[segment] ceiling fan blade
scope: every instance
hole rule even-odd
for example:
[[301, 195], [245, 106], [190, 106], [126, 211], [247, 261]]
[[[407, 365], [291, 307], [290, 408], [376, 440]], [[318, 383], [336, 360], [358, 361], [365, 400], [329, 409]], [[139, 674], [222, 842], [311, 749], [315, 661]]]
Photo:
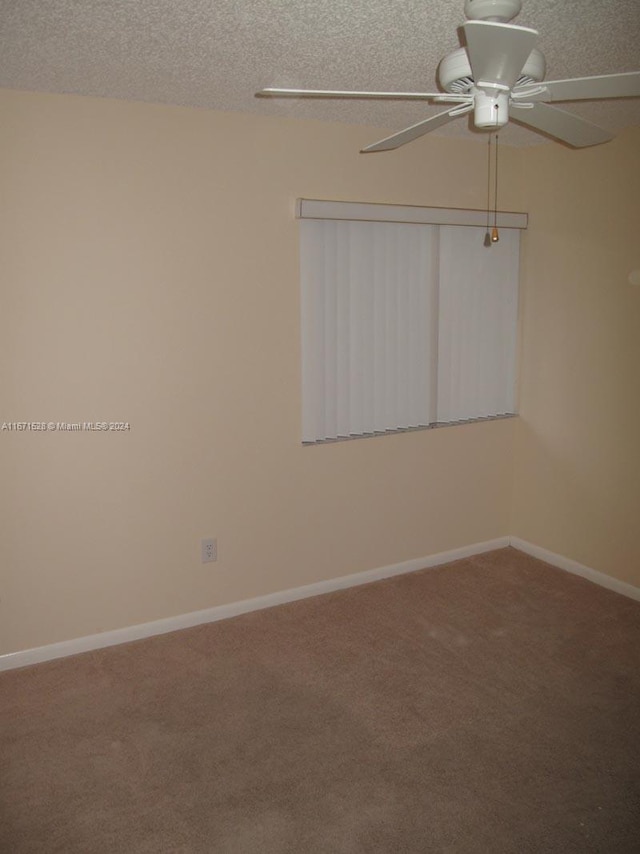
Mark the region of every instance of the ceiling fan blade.
[[304, 98], [329, 98], [376, 99], [419, 100], [427, 100], [437, 97], [442, 97], [444, 93], [394, 92], [322, 90], [272, 88], [265, 88], [256, 93], [256, 97], [281, 97]]
[[544, 132], [555, 138], [563, 141], [575, 148], [585, 147], [600, 144], [610, 140], [616, 135], [575, 115], [543, 103], [539, 103], [526, 110], [512, 112], [511, 116], [513, 120], [530, 127]]
[[456, 108], [452, 111], [444, 112], [431, 117], [407, 128], [361, 150], [361, 153], [367, 153], [392, 150], [412, 141], [449, 122], [461, 115], [460, 108]]
[[538, 31], [514, 25], [482, 21], [471, 21], [463, 26], [466, 39], [466, 48], [476, 86], [493, 83], [499, 84], [511, 89], [515, 84], [537, 40]]
[[[544, 81], [539, 84], [530, 84], [517, 88], [513, 94], [519, 98], [541, 102], [560, 101], [590, 100], [629, 97], [640, 97], [640, 71], [632, 72], [553, 81]], [[535, 93], [529, 98], [527, 94], [528, 89], [534, 89]]]

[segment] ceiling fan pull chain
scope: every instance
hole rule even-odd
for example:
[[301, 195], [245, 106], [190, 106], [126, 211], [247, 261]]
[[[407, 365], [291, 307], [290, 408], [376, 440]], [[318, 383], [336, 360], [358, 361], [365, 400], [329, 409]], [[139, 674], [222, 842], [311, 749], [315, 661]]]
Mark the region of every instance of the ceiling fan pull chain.
[[491, 242], [494, 243], [499, 241], [499, 234], [497, 226], [498, 187], [498, 146], [499, 134], [496, 134], [495, 145], [495, 178], [494, 201], [494, 222], [491, 234]]
[[489, 134], [488, 141], [487, 170], [487, 198], [486, 209], [487, 213], [486, 222], [486, 231], [484, 239], [484, 247], [491, 247], [490, 222], [490, 218], [491, 202], [490, 198], [491, 182], [491, 134]]

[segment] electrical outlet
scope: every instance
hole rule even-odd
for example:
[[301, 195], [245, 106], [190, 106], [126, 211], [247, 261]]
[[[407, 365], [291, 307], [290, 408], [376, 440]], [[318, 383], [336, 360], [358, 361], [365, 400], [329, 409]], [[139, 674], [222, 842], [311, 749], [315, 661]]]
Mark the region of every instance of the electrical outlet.
[[209, 538], [201, 540], [201, 559], [202, 563], [213, 562], [217, 560], [217, 538]]

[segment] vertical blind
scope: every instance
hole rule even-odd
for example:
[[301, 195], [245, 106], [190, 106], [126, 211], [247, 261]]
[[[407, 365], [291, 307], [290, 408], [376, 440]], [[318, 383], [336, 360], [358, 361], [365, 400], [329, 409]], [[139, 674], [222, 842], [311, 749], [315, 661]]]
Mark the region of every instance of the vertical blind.
[[448, 226], [396, 222], [302, 219], [300, 225], [303, 442], [314, 442], [428, 426], [432, 424], [513, 412], [519, 233], [516, 229], [504, 229], [499, 243], [488, 248], [483, 245], [484, 230], [476, 227]]
[[437, 254], [436, 227], [393, 223], [304, 220], [301, 225], [303, 441], [312, 441], [429, 425], [432, 395], [432, 338], [435, 315], [433, 301]]
[[515, 229], [502, 229], [498, 243], [486, 247], [483, 242], [484, 230], [476, 227], [440, 226], [437, 422], [448, 422], [513, 413], [515, 409], [515, 377], [519, 249], [519, 231]]

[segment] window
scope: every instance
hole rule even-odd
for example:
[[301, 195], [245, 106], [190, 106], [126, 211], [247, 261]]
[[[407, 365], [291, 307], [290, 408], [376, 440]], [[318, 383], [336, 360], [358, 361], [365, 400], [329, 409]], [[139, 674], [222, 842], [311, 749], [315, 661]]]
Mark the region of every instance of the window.
[[481, 212], [301, 200], [299, 204], [301, 277], [303, 442], [315, 442], [432, 426], [438, 424], [514, 413], [515, 357], [520, 226], [526, 225], [525, 214], [501, 214], [497, 224], [502, 227], [499, 243], [486, 248]]

